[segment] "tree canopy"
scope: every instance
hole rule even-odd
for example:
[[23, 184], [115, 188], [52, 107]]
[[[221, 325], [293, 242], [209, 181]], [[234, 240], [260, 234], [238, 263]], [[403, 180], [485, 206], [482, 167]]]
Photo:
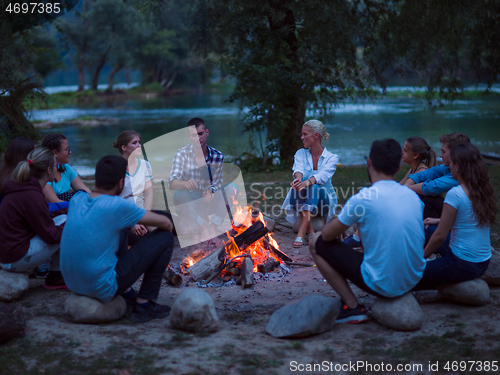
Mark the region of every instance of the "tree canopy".
[[368, 0], [297, 1], [291, 0], [270, 0], [259, 2], [240, 0], [195, 0], [195, 10], [192, 19], [192, 40], [204, 54], [213, 51], [219, 54], [222, 70], [236, 79], [236, 87], [230, 99], [239, 101], [242, 108], [248, 109], [245, 124], [248, 130], [267, 130], [269, 151], [278, 148], [283, 163], [292, 164], [294, 152], [300, 147], [299, 133], [306, 117], [317, 117], [331, 113], [335, 105], [346, 99], [365, 98], [373, 94], [372, 85], [379, 84], [384, 88], [390, 76], [396, 74], [414, 75], [427, 87], [429, 100], [437, 89], [442, 98], [453, 99], [463, 91], [463, 78], [468, 76], [476, 80], [484, 79], [491, 85], [499, 73], [499, 21], [500, 9], [498, 0], [480, 0], [473, 2], [465, 0], [394, 0], [390, 1]]

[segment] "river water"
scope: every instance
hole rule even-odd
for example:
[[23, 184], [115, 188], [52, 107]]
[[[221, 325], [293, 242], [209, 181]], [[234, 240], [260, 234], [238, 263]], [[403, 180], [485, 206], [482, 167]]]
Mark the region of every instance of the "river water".
[[[84, 116], [112, 118], [118, 120], [118, 124], [92, 127], [81, 127], [64, 125], [42, 130], [42, 134], [59, 131], [68, 138], [72, 151], [70, 162], [83, 175], [92, 174], [97, 160], [104, 155], [116, 153], [111, 144], [122, 130], [133, 129], [142, 134], [143, 144], [164, 134], [183, 128], [190, 118], [199, 117], [204, 119], [210, 131], [209, 144], [220, 150], [226, 155], [240, 155], [246, 151], [260, 153], [259, 136], [243, 132], [241, 121], [244, 114], [234, 104], [226, 102], [227, 95], [204, 94], [145, 100], [122, 101], [91, 108], [82, 106], [59, 109], [32, 111], [31, 120], [47, 120], [59, 122]], [[479, 99], [461, 100], [431, 110], [424, 101], [407, 96], [406, 98], [386, 99], [362, 103], [347, 103], [336, 108], [333, 117], [325, 122], [331, 137], [325, 146], [338, 155], [342, 164], [347, 165], [362, 164], [373, 140], [383, 138], [393, 138], [403, 143], [408, 136], [417, 135], [424, 137], [439, 155], [440, 144], [439, 139], [440, 134], [458, 131], [466, 133], [482, 152], [500, 156], [500, 98], [497, 94]], [[249, 149], [250, 144], [256, 145], [253, 150]]]

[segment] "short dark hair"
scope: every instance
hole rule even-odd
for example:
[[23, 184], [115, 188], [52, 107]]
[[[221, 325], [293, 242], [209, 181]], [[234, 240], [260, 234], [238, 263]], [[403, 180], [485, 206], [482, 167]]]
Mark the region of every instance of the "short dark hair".
[[113, 189], [117, 185], [120, 180], [125, 178], [126, 170], [128, 164], [126, 160], [122, 157], [115, 155], [108, 155], [101, 158], [98, 162], [96, 166], [95, 177], [95, 186], [100, 189], [109, 190]]
[[395, 139], [385, 139], [381, 140], [375, 140], [372, 144], [370, 152], [370, 157], [373, 166], [376, 171], [383, 174], [393, 176], [397, 173], [401, 161], [402, 151], [400, 144]]
[[464, 133], [458, 132], [453, 132], [455, 133], [441, 135], [439, 139], [441, 143], [446, 144], [450, 150], [454, 148], [457, 145], [461, 144], [470, 143], [470, 138], [466, 135]]
[[203, 119], [199, 118], [193, 118], [187, 122], [187, 127], [194, 126], [197, 128], [198, 127], [203, 125], [205, 128], [206, 130], [206, 125]]

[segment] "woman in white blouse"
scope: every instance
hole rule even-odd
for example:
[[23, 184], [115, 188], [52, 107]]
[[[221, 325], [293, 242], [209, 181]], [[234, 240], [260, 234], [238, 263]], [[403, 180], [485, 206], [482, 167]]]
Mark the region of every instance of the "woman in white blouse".
[[288, 211], [287, 220], [293, 224], [298, 218], [303, 218], [294, 243], [294, 247], [300, 247], [306, 244], [306, 235], [311, 236], [314, 232], [310, 219], [317, 214], [325, 215], [327, 221], [334, 215], [337, 204], [337, 197], [332, 185], [331, 180], [339, 160], [337, 155], [330, 152], [322, 145], [322, 140], [328, 140], [329, 136], [323, 123], [317, 120], [310, 120], [303, 125], [301, 138], [304, 148], [298, 150], [294, 156], [293, 175], [293, 180], [290, 184], [292, 188], [285, 199], [282, 208]]

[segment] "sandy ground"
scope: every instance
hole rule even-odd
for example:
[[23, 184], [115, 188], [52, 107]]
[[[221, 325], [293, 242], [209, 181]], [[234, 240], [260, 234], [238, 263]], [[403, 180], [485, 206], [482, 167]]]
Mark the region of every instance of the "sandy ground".
[[[170, 327], [168, 319], [153, 321], [143, 324], [132, 324], [126, 316], [113, 324], [85, 325], [71, 323], [64, 313], [64, 302], [70, 291], [47, 291], [41, 287], [42, 281], [30, 278], [30, 290], [17, 302], [22, 305], [27, 317], [27, 337], [37, 342], [47, 342], [56, 340], [61, 349], [68, 350], [83, 360], [111, 348], [135, 355], [138, 349], [144, 350], [154, 358], [148, 366], [163, 367], [162, 373], [187, 374], [285, 374], [299, 372], [299, 365], [328, 362], [334, 364], [346, 364], [350, 361], [369, 360], [373, 363], [387, 362], [398, 363], [398, 358], [375, 355], [373, 351], [403, 348], [409, 339], [417, 337], [436, 337], [460, 328], [465, 335], [475, 338], [472, 344], [476, 349], [490, 344], [485, 338], [500, 334], [500, 288], [491, 288], [491, 299], [487, 305], [479, 307], [464, 306], [442, 301], [437, 292], [418, 292], [416, 296], [424, 312], [425, 320], [420, 330], [415, 332], [399, 332], [388, 329], [372, 321], [356, 325], [338, 324], [329, 332], [300, 340], [286, 340], [274, 338], [265, 333], [265, 327], [270, 316], [278, 308], [312, 294], [333, 297], [337, 297], [315, 267], [291, 267], [290, 275], [257, 282], [252, 288], [244, 289], [238, 286], [203, 288], [213, 298], [220, 321], [220, 329], [215, 333], [207, 335], [182, 334]], [[312, 263], [307, 246], [294, 250], [292, 244], [295, 236], [292, 230], [278, 225], [275, 237], [283, 251], [297, 262]], [[189, 276], [184, 276], [184, 284], [179, 288], [163, 285], [157, 302], [171, 305], [177, 296], [187, 288], [196, 288], [196, 282], [185, 283]], [[405, 373], [429, 373], [428, 363], [433, 353], [424, 354], [420, 351], [402, 362], [423, 364], [423, 371], [409, 371]], [[372, 306], [375, 298], [355, 288], [355, 292], [367, 306]], [[172, 261], [175, 265], [186, 253], [177, 246]], [[320, 371], [302, 371], [301, 373], [346, 373], [350, 371]], [[115, 370], [120, 375], [133, 374], [127, 370]], [[451, 360], [462, 360], [452, 356]]]

